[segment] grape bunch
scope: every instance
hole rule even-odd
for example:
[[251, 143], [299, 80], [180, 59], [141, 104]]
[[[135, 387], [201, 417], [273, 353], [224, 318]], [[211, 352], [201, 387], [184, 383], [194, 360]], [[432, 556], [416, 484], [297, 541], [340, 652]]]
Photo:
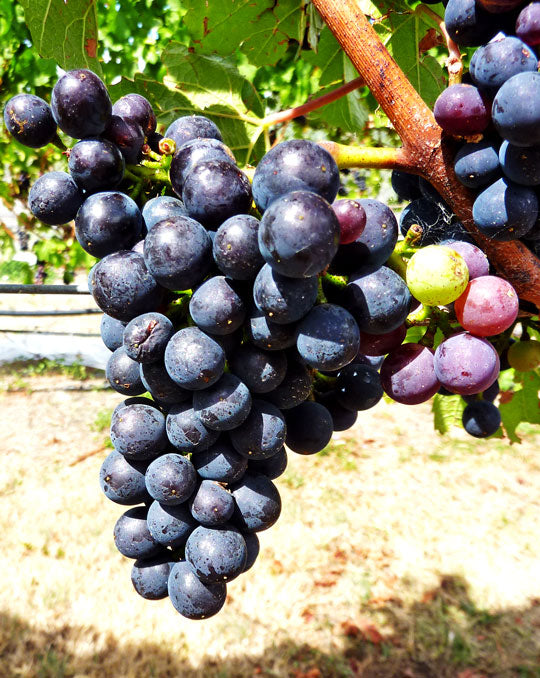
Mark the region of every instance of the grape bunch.
[[[51, 105], [30, 95], [19, 95], [8, 102], [4, 114], [8, 129], [19, 142], [37, 146], [56, 141], [59, 132], [78, 140], [68, 152], [68, 172], [52, 171], [37, 179], [29, 193], [31, 213], [47, 224], [62, 224], [74, 219], [76, 237], [82, 248], [98, 259], [88, 277], [89, 290], [102, 313], [101, 336], [111, 354], [105, 373], [112, 388], [127, 398], [113, 411], [110, 432], [114, 449], [100, 468], [100, 485], [107, 498], [128, 508], [114, 527], [114, 541], [121, 554], [134, 560], [131, 577], [135, 590], [146, 599], [170, 598], [175, 610], [193, 620], [215, 615], [225, 603], [227, 584], [253, 566], [259, 551], [258, 532], [270, 528], [280, 516], [281, 500], [274, 482], [287, 468], [287, 450], [308, 456], [324, 449], [335, 431], [350, 429], [360, 412], [374, 407], [384, 395], [405, 405], [425, 402], [437, 393], [461, 394], [468, 402], [463, 421], [467, 432], [482, 438], [497, 430], [501, 420], [494, 404], [501, 361], [493, 336], [503, 336], [508, 346], [518, 310], [517, 294], [507, 282], [491, 274], [486, 256], [466, 238], [465, 231], [427, 182], [396, 172], [392, 180], [399, 196], [411, 201], [399, 224], [392, 210], [377, 199], [336, 200], [340, 183], [339, 169], [330, 153], [310, 140], [292, 139], [273, 146], [250, 175], [240, 169], [215, 123], [202, 115], [179, 117], [160, 135], [152, 106], [141, 94], [127, 94], [113, 104], [101, 79], [82, 68], [62, 75], [52, 91]], [[431, 313], [423, 338], [413, 342], [408, 334], [419, 305]], [[444, 334], [435, 350], [435, 331]]]

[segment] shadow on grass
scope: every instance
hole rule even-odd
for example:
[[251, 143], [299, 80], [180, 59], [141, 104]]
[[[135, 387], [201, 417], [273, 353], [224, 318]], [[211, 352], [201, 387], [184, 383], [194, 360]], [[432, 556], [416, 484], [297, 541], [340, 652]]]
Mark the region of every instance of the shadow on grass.
[[[359, 619], [372, 619], [373, 625], [356, 625], [352, 620], [336, 629], [335, 652], [322, 651], [315, 646], [301, 642], [302, 628], [295, 638], [272, 638], [264, 653], [257, 657], [235, 656], [224, 659], [207, 656], [198, 668], [190, 665], [188, 648], [181, 654], [149, 640], [135, 644], [122, 641], [120, 636], [109, 635], [104, 639], [98, 628], [67, 624], [50, 630], [33, 626], [30, 621], [15, 617], [6, 612], [0, 613], [0, 677], [6, 678], [255, 678], [427, 678], [540, 678], [540, 600], [523, 609], [508, 609], [495, 615], [478, 609], [470, 598], [464, 581], [457, 577], [449, 576], [442, 579], [439, 586], [408, 608], [395, 600], [378, 607], [358, 610]], [[379, 635], [376, 629], [376, 620], [393, 629], [392, 635]]]

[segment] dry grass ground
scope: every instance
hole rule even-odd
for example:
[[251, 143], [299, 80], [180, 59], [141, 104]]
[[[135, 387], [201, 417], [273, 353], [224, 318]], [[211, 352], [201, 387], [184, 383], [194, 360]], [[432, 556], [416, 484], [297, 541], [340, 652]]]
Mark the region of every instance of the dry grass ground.
[[[531, 434], [521, 448], [499, 440], [478, 442], [459, 433], [447, 440], [433, 432], [429, 408], [380, 404], [374, 411], [363, 413], [352, 432], [338, 436], [327, 450], [313, 458], [290, 455], [289, 469], [277, 482], [283, 498], [283, 514], [273, 529], [261, 534], [261, 556], [252, 570], [229, 586], [229, 600], [221, 614], [204, 622], [190, 622], [176, 614], [167, 600], [151, 603], [139, 598], [131, 588], [129, 562], [114, 550], [111, 527], [123, 509], [107, 501], [98, 490], [97, 473], [104, 456], [105, 421], [120, 396], [107, 391], [65, 390], [78, 384], [67, 375], [16, 376], [5, 373], [0, 379], [1, 456], [0, 493], [0, 678], [355, 678], [538, 678], [540, 674], [540, 439]], [[92, 378], [84, 386], [101, 386], [101, 380]]]

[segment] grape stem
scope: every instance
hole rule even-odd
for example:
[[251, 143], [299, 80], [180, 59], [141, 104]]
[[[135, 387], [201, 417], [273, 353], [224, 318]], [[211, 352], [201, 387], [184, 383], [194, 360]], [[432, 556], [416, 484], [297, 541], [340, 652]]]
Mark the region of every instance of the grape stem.
[[453, 168], [455, 142], [442, 134], [441, 128], [437, 125], [432, 112], [421, 98], [381, 41], [375, 30], [362, 11], [358, 0], [313, 0], [314, 5], [369, 88], [402, 140], [404, 157], [399, 161], [412, 173], [422, 176], [433, 185], [484, 251], [500, 275], [511, 283], [521, 299], [531, 302], [540, 308], [540, 262], [526, 246], [519, 241], [503, 242], [492, 240], [482, 235], [476, 227], [472, 215], [474, 193], [466, 188], [457, 180]]
[[319, 145], [326, 149], [333, 157], [340, 169], [355, 168], [388, 169], [400, 169], [406, 171], [412, 171], [410, 158], [403, 148], [371, 147], [349, 146], [330, 141], [319, 141]]
[[415, 12], [418, 15], [422, 14], [435, 23], [447, 46], [448, 52], [448, 57], [446, 61], [446, 65], [449, 77], [449, 86], [456, 84], [460, 84], [462, 79], [463, 69], [462, 55], [457, 44], [453, 41], [448, 33], [444, 20], [429, 7], [424, 4], [421, 4], [416, 7]]
[[398, 251], [394, 250], [394, 251], [385, 263], [385, 266], [391, 269], [395, 272], [404, 280], [406, 280], [406, 272], [407, 266], [401, 255]]
[[356, 89], [365, 86], [365, 81], [360, 77], [347, 83], [328, 93], [314, 99], [302, 105], [272, 114], [266, 117], [261, 121], [261, 125], [267, 128], [271, 126], [286, 122], [298, 117], [305, 115], [345, 96]]

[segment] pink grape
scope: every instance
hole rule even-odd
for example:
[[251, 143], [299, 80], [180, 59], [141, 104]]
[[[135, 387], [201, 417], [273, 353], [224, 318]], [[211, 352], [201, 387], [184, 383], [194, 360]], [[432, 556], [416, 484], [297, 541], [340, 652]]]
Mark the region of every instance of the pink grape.
[[518, 296], [511, 284], [497, 276], [486, 275], [471, 280], [464, 292], [455, 302], [454, 307], [457, 319], [463, 328], [477, 336], [485, 337], [502, 333], [512, 325], [518, 315]]

